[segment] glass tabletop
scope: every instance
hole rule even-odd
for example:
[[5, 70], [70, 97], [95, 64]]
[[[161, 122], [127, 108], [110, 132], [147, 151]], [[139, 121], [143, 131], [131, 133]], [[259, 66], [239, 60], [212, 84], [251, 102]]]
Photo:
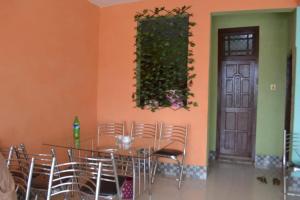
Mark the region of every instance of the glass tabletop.
[[141, 138], [143, 137], [130, 138], [130, 142], [124, 143], [120, 137], [121, 136], [106, 135], [102, 135], [98, 137], [97, 136], [93, 137], [86, 138], [74, 139], [72, 137], [62, 140], [58, 140], [54, 142], [44, 143], [42, 144], [49, 146], [59, 148], [63, 148], [75, 150], [95, 152], [104, 153], [113, 153], [117, 155], [134, 157], [139, 158], [146, 158], [150, 156], [157, 151], [168, 146], [172, 144], [172, 141], [168, 140], [160, 140], [159, 143], [152, 138]]

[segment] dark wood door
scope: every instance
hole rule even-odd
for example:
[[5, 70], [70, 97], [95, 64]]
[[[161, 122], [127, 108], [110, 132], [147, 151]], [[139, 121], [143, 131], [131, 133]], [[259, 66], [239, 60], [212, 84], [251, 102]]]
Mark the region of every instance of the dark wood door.
[[252, 136], [253, 132], [252, 128], [253, 118], [253, 112], [255, 108], [254, 104], [255, 86], [255, 62], [251, 61], [224, 61], [222, 64], [222, 84], [221, 107], [220, 148], [220, 153], [222, 154], [246, 157], [251, 157], [252, 149]]
[[217, 156], [228, 156], [239, 157], [254, 159], [255, 134], [256, 124], [256, 109], [257, 87], [257, 68], [258, 46], [258, 27], [247, 27], [243, 28], [223, 29], [219, 30], [219, 72], [218, 117], [218, 127]]

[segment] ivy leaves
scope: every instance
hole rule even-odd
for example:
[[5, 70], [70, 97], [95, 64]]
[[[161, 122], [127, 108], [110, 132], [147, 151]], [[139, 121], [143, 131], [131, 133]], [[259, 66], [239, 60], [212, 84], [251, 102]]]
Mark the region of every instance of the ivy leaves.
[[193, 72], [195, 67], [191, 65], [194, 63], [192, 47], [196, 44], [188, 39], [193, 35], [190, 28], [196, 25], [188, 20], [191, 15], [187, 11], [190, 7], [184, 6], [181, 8], [176, 8], [170, 11], [166, 10], [164, 6], [152, 10], [146, 9], [136, 14], [134, 19], [138, 23], [136, 39], [136, 58], [137, 66], [133, 77], [137, 79], [136, 92], [132, 94], [132, 99], [136, 102], [138, 107], [155, 111], [162, 107], [174, 107], [175, 98], [170, 98], [170, 90], [176, 95], [177, 109], [178, 105], [188, 109], [192, 106], [197, 106], [197, 103], [187, 99], [195, 95], [189, 90], [193, 84], [193, 80], [196, 76]]

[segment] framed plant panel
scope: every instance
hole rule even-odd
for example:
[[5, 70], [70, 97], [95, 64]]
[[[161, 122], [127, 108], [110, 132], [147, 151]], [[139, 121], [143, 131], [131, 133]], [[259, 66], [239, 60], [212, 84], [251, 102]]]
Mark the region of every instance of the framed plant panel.
[[194, 63], [192, 48], [196, 45], [188, 39], [192, 36], [191, 27], [196, 24], [189, 21], [191, 14], [187, 12], [190, 7], [183, 6], [182, 8], [178, 8], [168, 11], [163, 7], [152, 10], [145, 10], [135, 15], [135, 19], [137, 23], [136, 48], [136, 59], [137, 65], [135, 70], [136, 86], [136, 91], [132, 97], [138, 107], [154, 111], [160, 108], [167, 107], [174, 109], [184, 108], [189, 109], [191, 105], [198, 105], [188, 98], [193, 95], [189, 88], [193, 83], [192, 79], [196, 76], [193, 72], [194, 68], [192, 65]]

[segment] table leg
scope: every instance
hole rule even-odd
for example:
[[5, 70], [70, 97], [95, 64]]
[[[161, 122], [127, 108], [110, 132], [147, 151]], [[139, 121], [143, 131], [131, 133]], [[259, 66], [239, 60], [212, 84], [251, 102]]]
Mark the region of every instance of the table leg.
[[143, 162], [143, 167], [144, 173], [143, 171], [144, 175], [144, 192], [146, 190], [146, 186], [147, 182], [146, 184], [147, 181], [146, 180], [147, 176], [146, 173], [147, 175], [146, 170], [146, 157], [144, 154], [144, 160], [143, 158], [144, 164]]
[[141, 170], [140, 172], [141, 168], [140, 170], [141, 161], [140, 163], [140, 158], [138, 158], [138, 177], [139, 181], [138, 179], [139, 191], [139, 197], [141, 194]]

